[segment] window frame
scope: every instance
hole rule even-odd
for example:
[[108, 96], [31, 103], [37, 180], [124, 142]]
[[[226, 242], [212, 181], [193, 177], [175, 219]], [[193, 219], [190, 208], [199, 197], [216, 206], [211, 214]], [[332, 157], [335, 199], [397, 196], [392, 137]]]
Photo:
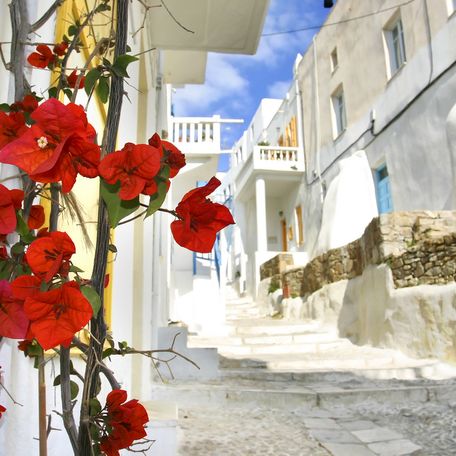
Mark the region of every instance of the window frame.
[[383, 29], [383, 35], [384, 39], [388, 79], [390, 79], [407, 63], [407, 55], [403, 22], [400, 13], [396, 13], [386, 24]]
[[347, 128], [347, 121], [346, 106], [345, 95], [342, 84], [332, 93], [331, 98], [331, 107], [333, 130], [333, 138], [336, 139], [341, 135], [342, 135]]

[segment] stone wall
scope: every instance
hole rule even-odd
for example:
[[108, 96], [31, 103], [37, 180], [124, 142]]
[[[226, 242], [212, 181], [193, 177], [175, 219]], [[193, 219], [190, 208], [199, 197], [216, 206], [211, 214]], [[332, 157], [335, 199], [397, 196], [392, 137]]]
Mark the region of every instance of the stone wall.
[[[380, 215], [372, 220], [361, 238], [340, 248], [333, 249], [315, 258], [304, 267], [291, 269], [282, 273], [282, 282], [285, 297], [307, 296], [328, 284], [347, 279], [351, 279], [362, 274], [363, 270], [369, 265], [387, 264], [392, 269], [394, 284], [396, 288], [426, 284], [444, 284], [456, 281], [456, 211], [418, 211], [414, 212], [398, 212]], [[281, 270], [276, 266], [275, 272]]]
[[294, 264], [292, 254], [279, 254], [274, 257], [260, 266], [260, 280], [283, 274], [288, 268]]

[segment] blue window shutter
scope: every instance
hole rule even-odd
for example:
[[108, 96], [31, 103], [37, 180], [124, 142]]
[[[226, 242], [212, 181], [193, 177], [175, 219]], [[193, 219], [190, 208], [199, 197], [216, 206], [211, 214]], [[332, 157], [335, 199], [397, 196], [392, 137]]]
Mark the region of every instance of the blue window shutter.
[[377, 195], [378, 209], [379, 213], [387, 213], [393, 211], [392, 199], [391, 194], [390, 181], [386, 165], [383, 165], [377, 169], [376, 172]]

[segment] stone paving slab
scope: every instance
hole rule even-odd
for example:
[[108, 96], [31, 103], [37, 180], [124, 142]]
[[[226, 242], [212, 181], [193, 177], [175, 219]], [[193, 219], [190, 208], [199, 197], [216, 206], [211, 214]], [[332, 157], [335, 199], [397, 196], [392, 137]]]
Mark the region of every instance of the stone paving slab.
[[332, 456], [376, 456], [376, 454], [371, 451], [364, 446], [359, 444], [346, 444], [328, 443], [324, 443], [323, 446], [331, 452]]
[[349, 421], [339, 421], [340, 426], [350, 431], [356, 431], [361, 430], [372, 429], [374, 425], [375, 426], [372, 422], [373, 421], [363, 420], [351, 420]]
[[387, 428], [375, 427], [376, 428], [354, 431], [352, 432], [356, 437], [364, 443], [369, 443], [385, 441], [398, 439], [402, 439], [403, 437], [402, 435]]
[[393, 440], [386, 442], [382, 442], [372, 443], [368, 445], [369, 450], [370, 449], [380, 456], [412, 456], [421, 454], [421, 447], [415, 444], [409, 440], [403, 439], [398, 440]]
[[313, 437], [319, 441], [323, 443], [359, 443], [359, 440], [349, 432], [344, 430], [315, 429], [311, 429], [310, 432]]

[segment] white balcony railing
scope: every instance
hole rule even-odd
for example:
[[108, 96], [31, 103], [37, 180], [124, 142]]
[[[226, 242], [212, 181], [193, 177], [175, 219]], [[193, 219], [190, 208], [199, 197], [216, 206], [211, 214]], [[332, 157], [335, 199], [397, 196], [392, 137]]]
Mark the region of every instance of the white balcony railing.
[[220, 125], [222, 121], [219, 115], [208, 118], [198, 117], [171, 117], [171, 141], [184, 153], [220, 153], [221, 149], [220, 134]]
[[255, 169], [258, 168], [282, 171], [294, 170], [297, 171], [304, 171], [304, 162], [301, 149], [297, 147], [264, 146], [263, 146], [255, 146], [253, 152], [253, 165]]

